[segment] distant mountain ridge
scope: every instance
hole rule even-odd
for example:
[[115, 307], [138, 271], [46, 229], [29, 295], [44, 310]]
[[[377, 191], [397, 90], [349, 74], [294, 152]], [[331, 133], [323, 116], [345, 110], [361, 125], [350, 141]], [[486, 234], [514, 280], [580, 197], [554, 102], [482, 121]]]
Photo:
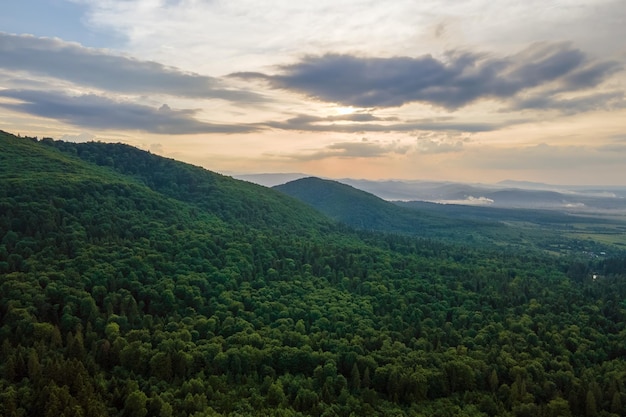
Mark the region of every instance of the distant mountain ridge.
[[[444, 181], [402, 180], [372, 180], [345, 178], [335, 179], [323, 178], [342, 183], [367, 192], [389, 201], [422, 201], [443, 204], [455, 204], [504, 208], [544, 209], [581, 213], [611, 213], [626, 214], [626, 186], [562, 186], [536, 182], [508, 180], [493, 184], [472, 184]], [[238, 175], [234, 177], [269, 187], [272, 187], [310, 176], [302, 173], [289, 173], [285, 174], [258, 174]]]
[[492, 185], [421, 181], [378, 181], [342, 179], [340, 181], [388, 200], [415, 201], [424, 201], [445, 204], [482, 205], [502, 208], [547, 209], [583, 213], [613, 212], [626, 214], [626, 187], [606, 187], [602, 188], [581, 186], [573, 187], [564, 187], [522, 182], [506, 182]]

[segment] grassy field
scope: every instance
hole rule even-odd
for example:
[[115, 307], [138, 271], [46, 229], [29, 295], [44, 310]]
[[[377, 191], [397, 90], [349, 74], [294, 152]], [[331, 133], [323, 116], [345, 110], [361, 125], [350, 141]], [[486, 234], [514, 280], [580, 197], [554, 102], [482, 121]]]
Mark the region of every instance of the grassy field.
[[559, 223], [505, 222], [515, 230], [519, 230], [521, 235], [526, 243], [554, 253], [583, 253], [592, 256], [600, 256], [626, 250], [626, 216], [614, 216], [608, 217], [600, 216], [570, 216], [571, 223]]
[[520, 247], [535, 248], [558, 254], [579, 254], [583, 256], [603, 256], [602, 253], [610, 254], [626, 251], [626, 213], [568, 213], [552, 210], [510, 209], [453, 205], [435, 205], [428, 203], [412, 202], [398, 204], [407, 207], [444, 214], [453, 218], [474, 221], [495, 222], [508, 226], [503, 229], [485, 229], [472, 231], [469, 227], [467, 233], [479, 233], [489, 235], [491, 241], [503, 245], [512, 245]]

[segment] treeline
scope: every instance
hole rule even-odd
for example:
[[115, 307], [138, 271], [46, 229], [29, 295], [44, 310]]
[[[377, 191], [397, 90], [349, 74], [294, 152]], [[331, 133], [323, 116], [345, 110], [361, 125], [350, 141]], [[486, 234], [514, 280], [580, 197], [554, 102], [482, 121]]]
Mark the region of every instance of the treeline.
[[[232, 182], [229, 198], [217, 203], [196, 193], [158, 192], [158, 186], [105, 167], [93, 171], [90, 164], [37, 143], [0, 137], [0, 406], [1, 416], [215, 416], [219, 415], [334, 416], [368, 415], [445, 416], [617, 416], [626, 414], [625, 257], [593, 262], [550, 257], [538, 253], [451, 246], [434, 241], [371, 233], [355, 233], [318, 218], [305, 230], [306, 221], [274, 205], [272, 193], [249, 218], [240, 208], [256, 188]], [[212, 203], [239, 214], [231, 216], [206, 210]], [[208, 172], [189, 167], [194, 176], [211, 176]], [[98, 144], [103, 154], [116, 155], [106, 145]], [[283, 228], [270, 219], [284, 219]]]

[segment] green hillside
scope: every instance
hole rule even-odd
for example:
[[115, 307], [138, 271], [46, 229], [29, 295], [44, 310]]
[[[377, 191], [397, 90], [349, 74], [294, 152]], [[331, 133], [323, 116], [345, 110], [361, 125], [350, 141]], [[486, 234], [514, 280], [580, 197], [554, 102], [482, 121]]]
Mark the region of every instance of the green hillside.
[[363, 230], [399, 233], [425, 238], [447, 239], [459, 243], [476, 243], [476, 240], [493, 243], [492, 235], [506, 232], [504, 225], [496, 222], [484, 222], [465, 219], [459, 220], [439, 214], [433, 210], [428, 211], [424, 210], [418, 211], [402, 207], [348, 185], [335, 181], [310, 177], [296, 180], [277, 186], [273, 188], [308, 204], [335, 220], [357, 229]]
[[93, 142], [79, 144], [67, 142], [49, 140], [44, 143], [65, 153], [132, 178], [154, 191], [171, 198], [191, 204], [204, 211], [210, 212], [223, 220], [252, 226], [256, 228], [286, 228], [290, 230], [311, 231], [326, 227], [330, 223], [325, 217], [290, 198], [285, 198], [282, 193], [273, 192], [262, 186], [234, 179], [187, 164], [155, 155], [124, 144], [109, 144]]
[[357, 232], [335, 224], [305, 205], [283, 194], [122, 145], [65, 143], [0, 135], [0, 416], [466, 416], [617, 416], [626, 414], [626, 257], [595, 261], [549, 257], [539, 253], [480, 249], [397, 235]]

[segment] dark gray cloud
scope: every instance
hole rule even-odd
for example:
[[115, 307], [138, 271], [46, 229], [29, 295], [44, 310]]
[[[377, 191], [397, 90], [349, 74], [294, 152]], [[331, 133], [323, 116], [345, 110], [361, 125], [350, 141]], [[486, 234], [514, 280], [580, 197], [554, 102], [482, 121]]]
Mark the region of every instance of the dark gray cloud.
[[248, 79], [265, 79], [273, 86], [302, 93], [319, 100], [366, 108], [399, 106], [411, 102], [422, 102], [450, 109], [455, 109], [484, 98], [508, 99], [525, 90], [556, 83], [561, 91], [576, 91], [597, 85], [620, 68], [616, 62], [594, 62], [583, 52], [565, 43], [551, 44], [536, 44], [517, 54], [501, 58], [475, 53], [449, 53], [445, 59], [438, 59], [428, 55], [420, 57], [367, 58], [348, 55], [330, 54], [306, 57], [296, 64], [281, 67], [281, 74], [269, 75], [257, 73], [237, 73], [230, 76]]
[[0, 96], [13, 99], [20, 102], [0, 102], [0, 107], [4, 107], [12, 110], [24, 112], [32, 115], [60, 120], [76, 126], [93, 129], [112, 130], [128, 129], [161, 134], [234, 133], [256, 131], [255, 127], [240, 125], [226, 125], [206, 123], [195, 119], [196, 110], [187, 109], [179, 110], [170, 108], [166, 103], [157, 109], [152, 107], [126, 102], [121, 102], [93, 94], [71, 96], [58, 92], [46, 92], [31, 90], [6, 90], [0, 90]]
[[[502, 124], [461, 122], [448, 118], [413, 120], [401, 122], [396, 117], [380, 118], [370, 114], [357, 114], [323, 117], [319, 117], [307, 115], [299, 115], [284, 121], [266, 122], [261, 125], [275, 129], [300, 131], [353, 133], [368, 132], [410, 132], [423, 130], [442, 131], [477, 132], [497, 130], [503, 126]], [[520, 122], [515, 120], [509, 124]]]
[[289, 158], [304, 161], [320, 160], [330, 158], [342, 158], [346, 159], [357, 158], [374, 158], [383, 156], [394, 153], [397, 154], [405, 154], [411, 147], [402, 145], [397, 142], [384, 143], [376, 141], [371, 141], [363, 139], [359, 142], [340, 142], [329, 145], [321, 150], [311, 153], [307, 153], [293, 154], [288, 156]]
[[577, 90], [583, 88], [588, 88], [593, 87], [599, 84], [609, 75], [617, 71], [622, 68], [614, 62], [610, 61], [608, 62], [597, 62], [591, 63], [580, 68], [564, 77], [564, 82], [566, 89], [568, 88]]
[[264, 100], [260, 95], [249, 92], [225, 88], [219, 79], [186, 72], [151, 61], [142, 61], [127, 57], [113, 54], [105, 50], [87, 48], [75, 43], [69, 43], [58, 39], [40, 38], [24, 35], [19, 36], [0, 32], [0, 69], [11, 71], [21, 71], [55, 78], [81, 85], [93, 87], [108, 91], [143, 94], [163, 94], [181, 97], [196, 98], [211, 98], [250, 103]]
[[615, 142], [626, 142], [626, 133], [624, 134], [622, 134], [614, 135], [608, 138]]
[[598, 148], [600, 151], [605, 152], [617, 153], [624, 154], [626, 155], [626, 144], [611, 144], [609, 145], [605, 145]]
[[512, 110], [536, 109], [549, 110], [558, 110], [567, 114], [573, 114], [582, 112], [602, 110], [613, 110], [622, 108], [626, 108], [626, 101], [623, 92], [605, 93], [592, 94], [571, 98], [560, 98], [546, 94], [542, 95], [536, 95], [515, 99], [511, 107]]

